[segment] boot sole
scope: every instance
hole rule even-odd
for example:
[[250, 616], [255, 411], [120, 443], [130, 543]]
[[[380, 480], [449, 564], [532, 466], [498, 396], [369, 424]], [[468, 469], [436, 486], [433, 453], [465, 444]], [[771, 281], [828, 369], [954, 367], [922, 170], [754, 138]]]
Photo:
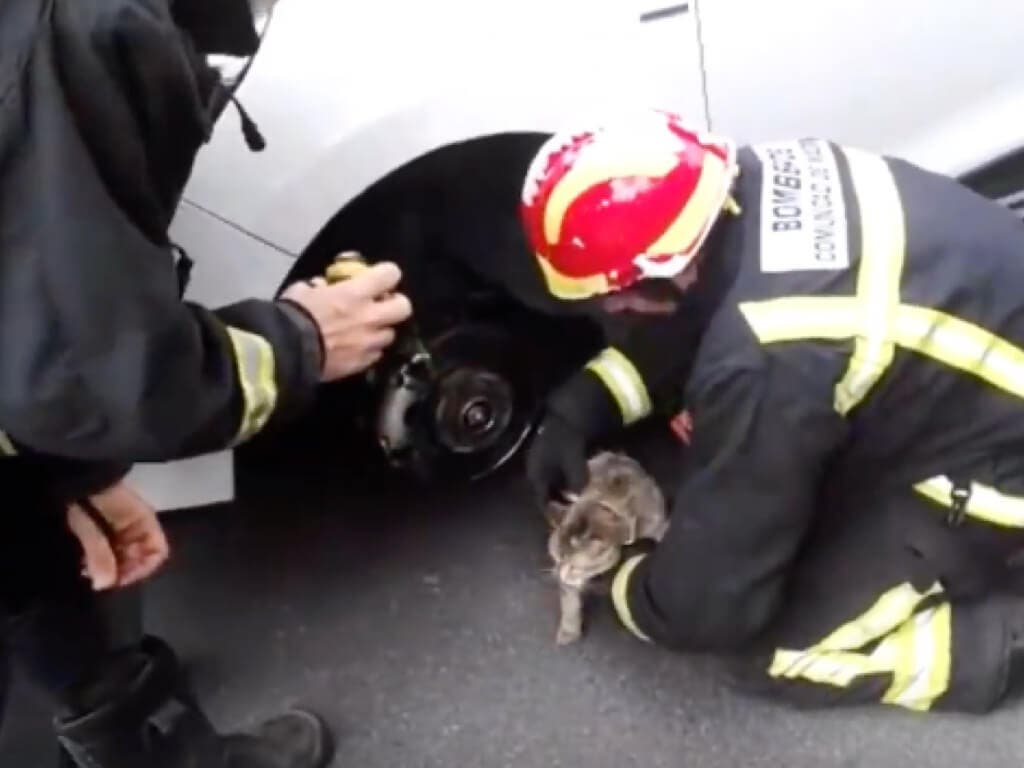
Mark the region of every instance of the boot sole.
[[311, 722], [320, 735], [319, 752], [314, 758], [311, 768], [329, 768], [336, 755], [336, 741], [330, 728], [324, 719], [317, 714], [308, 710], [297, 708], [290, 711], [293, 714], [302, 717]]

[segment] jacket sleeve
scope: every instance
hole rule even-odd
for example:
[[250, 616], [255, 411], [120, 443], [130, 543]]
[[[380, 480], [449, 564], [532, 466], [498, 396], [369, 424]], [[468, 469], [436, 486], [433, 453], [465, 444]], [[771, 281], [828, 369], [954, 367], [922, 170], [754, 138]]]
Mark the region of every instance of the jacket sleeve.
[[550, 396], [548, 406], [591, 438], [640, 422], [656, 410], [674, 413], [681, 404], [681, 395], [699, 346], [699, 331], [686, 310], [671, 315], [659, 317], [632, 318], [627, 316], [612, 316], [602, 320], [607, 346]]
[[825, 465], [845, 433], [845, 423], [830, 407], [827, 397], [817, 398], [800, 379], [770, 380], [761, 370], [736, 370], [711, 379], [693, 393], [694, 438], [667, 535], [651, 554], [630, 559], [619, 570], [613, 584], [613, 603], [623, 624], [641, 638], [686, 651], [730, 650], [749, 642], [777, 612], [790, 565], [815, 514], [816, 495]]
[[[246, 301], [215, 311], [181, 301], [170, 247], [160, 232], [138, 226], [139, 217], [128, 213], [142, 193], [127, 184], [127, 172], [113, 175], [101, 160], [119, 144], [140, 169], [149, 167], [149, 157], [131, 151], [143, 144], [129, 121], [114, 123], [124, 135], [110, 136], [103, 152], [83, 136], [98, 133], [63, 87], [69, 75], [61, 70], [54, 35], [41, 32], [17, 73], [0, 86], [0, 428], [5, 432], [0, 447], [85, 462], [161, 461], [198, 454], [238, 444], [291, 414], [311, 398], [319, 378], [318, 336], [310, 320], [293, 306], [270, 301]], [[179, 73], [167, 52], [167, 66], [158, 74], [172, 83], [161, 93], [169, 99], [188, 80], [185, 67]], [[109, 81], [96, 80], [95, 90], [115, 103]], [[194, 109], [194, 105], [168, 101], [166, 108]]]

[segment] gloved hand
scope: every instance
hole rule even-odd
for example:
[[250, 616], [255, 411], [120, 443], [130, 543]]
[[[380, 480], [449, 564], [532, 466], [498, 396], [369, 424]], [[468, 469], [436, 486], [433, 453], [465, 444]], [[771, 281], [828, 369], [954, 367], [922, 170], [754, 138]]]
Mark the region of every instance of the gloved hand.
[[587, 462], [587, 438], [578, 428], [556, 413], [549, 413], [537, 433], [527, 455], [527, 474], [529, 482], [542, 503], [565, 493], [580, 493], [589, 481]]

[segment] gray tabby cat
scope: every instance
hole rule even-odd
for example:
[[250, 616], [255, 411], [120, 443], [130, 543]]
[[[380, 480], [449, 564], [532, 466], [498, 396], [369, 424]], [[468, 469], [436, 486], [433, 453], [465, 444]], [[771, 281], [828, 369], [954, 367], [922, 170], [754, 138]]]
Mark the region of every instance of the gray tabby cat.
[[668, 526], [665, 500], [655, 480], [633, 459], [620, 453], [601, 452], [589, 460], [590, 481], [582, 493], [567, 504], [550, 502], [547, 512], [552, 529], [548, 541], [548, 551], [554, 563], [553, 571], [560, 587], [560, 620], [555, 641], [560, 645], [573, 643], [582, 636], [584, 593], [592, 580], [612, 570], [621, 560], [623, 548], [642, 539], [660, 541]]

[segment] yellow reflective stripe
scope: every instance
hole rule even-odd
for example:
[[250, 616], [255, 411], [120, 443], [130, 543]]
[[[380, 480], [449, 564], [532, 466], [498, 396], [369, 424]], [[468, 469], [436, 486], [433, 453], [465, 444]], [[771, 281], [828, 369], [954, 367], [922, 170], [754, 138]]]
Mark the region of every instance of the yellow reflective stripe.
[[947, 691], [950, 679], [951, 661], [952, 609], [947, 602], [922, 611], [907, 621], [895, 632], [884, 640], [872, 655], [880, 660], [892, 670], [892, 681], [882, 699], [882, 703], [893, 704], [917, 711], [928, 711], [937, 698]]
[[953, 653], [952, 640], [953, 634], [952, 607], [951, 603], [943, 603], [932, 609], [934, 613], [929, 629], [932, 636], [933, 662], [925, 678], [927, 687], [921, 693], [921, 701], [928, 701], [928, 709], [941, 696], [949, 690], [952, 674], [952, 661]]
[[904, 305], [899, 308], [895, 330], [895, 340], [902, 346], [916, 351], [933, 359], [977, 377], [1019, 398], [1024, 398], [1024, 350], [978, 326], [940, 311], [911, 305]]
[[[1024, 498], [1005, 494], [989, 486], [972, 481], [970, 489], [970, 495], [964, 511], [968, 516], [998, 526], [1012, 528], [1024, 528]], [[953, 483], [947, 476], [937, 476], [916, 484], [914, 490], [927, 498], [948, 509], [952, 504]]]
[[815, 646], [815, 649], [841, 651], [857, 649], [891, 632], [908, 618], [925, 598], [941, 592], [941, 586], [936, 582], [927, 592], [921, 593], [909, 583], [904, 583], [884, 593], [865, 613], [856, 619], [840, 627]]
[[801, 679], [820, 684], [830, 685], [836, 687], [849, 687], [854, 680], [865, 675], [888, 672], [881, 663], [864, 654], [838, 651], [805, 651], [777, 650], [768, 671], [771, 677], [779, 679]]
[[834, 406], [839, 413], [846, 415], [864, 399], [891, 364], [895, 353], [893, 328], [900, 304], [900, 283], [906, 248], [905, 224], [900, 195], [885, 159], [854, 148], [843, 148], [849, 164], [852, 183], [860, 207], [861, 251], [855, 297], [798, 297], [742, 304], [740, 309], [762, 343], [814, 338], [835, 340], [854, 338], [854, 348], [846, 371], [835, 387]]
[[740, 303], [739, 309], [761, 343], [766, 344], [812, 338], [826, 340], [841, 340], [850, 338], [858, 332], [859, 306], [857, 300], [851, 297], [788, 297], [778, 299]]
[[541, 268], [546, 285], [550, 293], [557, 298], [565, 300], [580, 300], [609, 293], [610, 287], [604, 273], [577, 278], [566, 275], [560, 272], [543, 256], [536, 254], [536, 258]]
[[243, 394], [243, 411], [238, 432], [233, 444], [248, 440], [264, 427], [276, 407], [278, 394], [275, 375], [275, 361], [272, 347], [266, 339], [256, 334], [229, 326], [227, 331], [233, 347], [239, 381]]
[[[926, 598], [942, 593], [941, 585], [937, 582], [925, 592], [920, 592], [907, 582], [885, 593], [860, 617], [840, 627], [819, 643], [805, 650], [777, 649], [767, 672], [775, 679], [798, 679], [839, 687], [848, 687], [858, 678], [872, 674], [892, 674], [892, 679], [882, 702], [919, 710], [927, 709], [948, 689], [951, 664], [951, 609], [947, 602], [916, 612]], [[857, 649], [879, 640], [878, 646], [869, 654], [859, 653]]]
[[653, 255], [683, 253], [692, 247], [705, 228], [718, 218], [718, 211], [722, 209], [732, 179], [727, 163], [717, 155], [708, 151], [704, 156], [701, 173], [696, 186], [674, 220], [655, 242], [646, 248], [646, 252]]
[[640, 630], [633, 617], [628, 604], [628, 590], [629, 580], [637, 565], [644, 559], [645, 555], [638, 555], [633, 557], [621, 566], [614, 578], [611, 593], [613, 606], [622, 624], [634, 635], [646, 642], [651, 642], [649, 637]]
[[615, 348], [609, 347], [588, 363], [586, 369], [594, 373], [617, 402], [625, 426], [645, 418], [650, 412], [652, 407], [649, 394], [642, 378], [632, 362], [623, 354]]
[[862, 249], [856, 297], [792, 297], [740, 304], [740, 309], [758, 339], [764, 344], [807, 339], [838, 340], [854, 338], [855, 347], [846, 372], [835, 389], [835, 409], [844, 415], [861, 402], [891, 363], [896, 346], [908, 349], [980, 379], [1016, 397], [1024, 399], [1024, 350], [983, 328], [939, 310], [900, 303], [899, 284], [905, 255], [906, 239], [902, 207], [891, 173], [883, 160], [854, 149], [847, 149], [852, 179], [861, 209]]
[[845, 415], [859, 404], [888, 368], [894, 356], [891, 329], [899, 302], [899, 289], [906, 241], [902, 207], [894, 179], [884, 159], [853, 148], [845, 148], [844, 153], [848, 159], [851, 177], [861, 214], [861, 256], [858, 274], [857, 295], [861, 315], [853, 353], [847, 371], [835, 388], [835, 409]]
[[[937, 310], [908, 304], [897, 306], [888, 338], [891, 342], [976, 377], [1016, 397], [1024, 399], [1024, 350], [981, 327]], [[846, 297], [788, 297], [778, 299], [740, 304], [740, 309], [757, 338], [764, 344], [808, 339], [841, 340], [857, 336], [858, 325], [856, 300]]]
[[0, 430], [0, 454], [11, 456], [17, 455], [18, 451], [7, 434]]

